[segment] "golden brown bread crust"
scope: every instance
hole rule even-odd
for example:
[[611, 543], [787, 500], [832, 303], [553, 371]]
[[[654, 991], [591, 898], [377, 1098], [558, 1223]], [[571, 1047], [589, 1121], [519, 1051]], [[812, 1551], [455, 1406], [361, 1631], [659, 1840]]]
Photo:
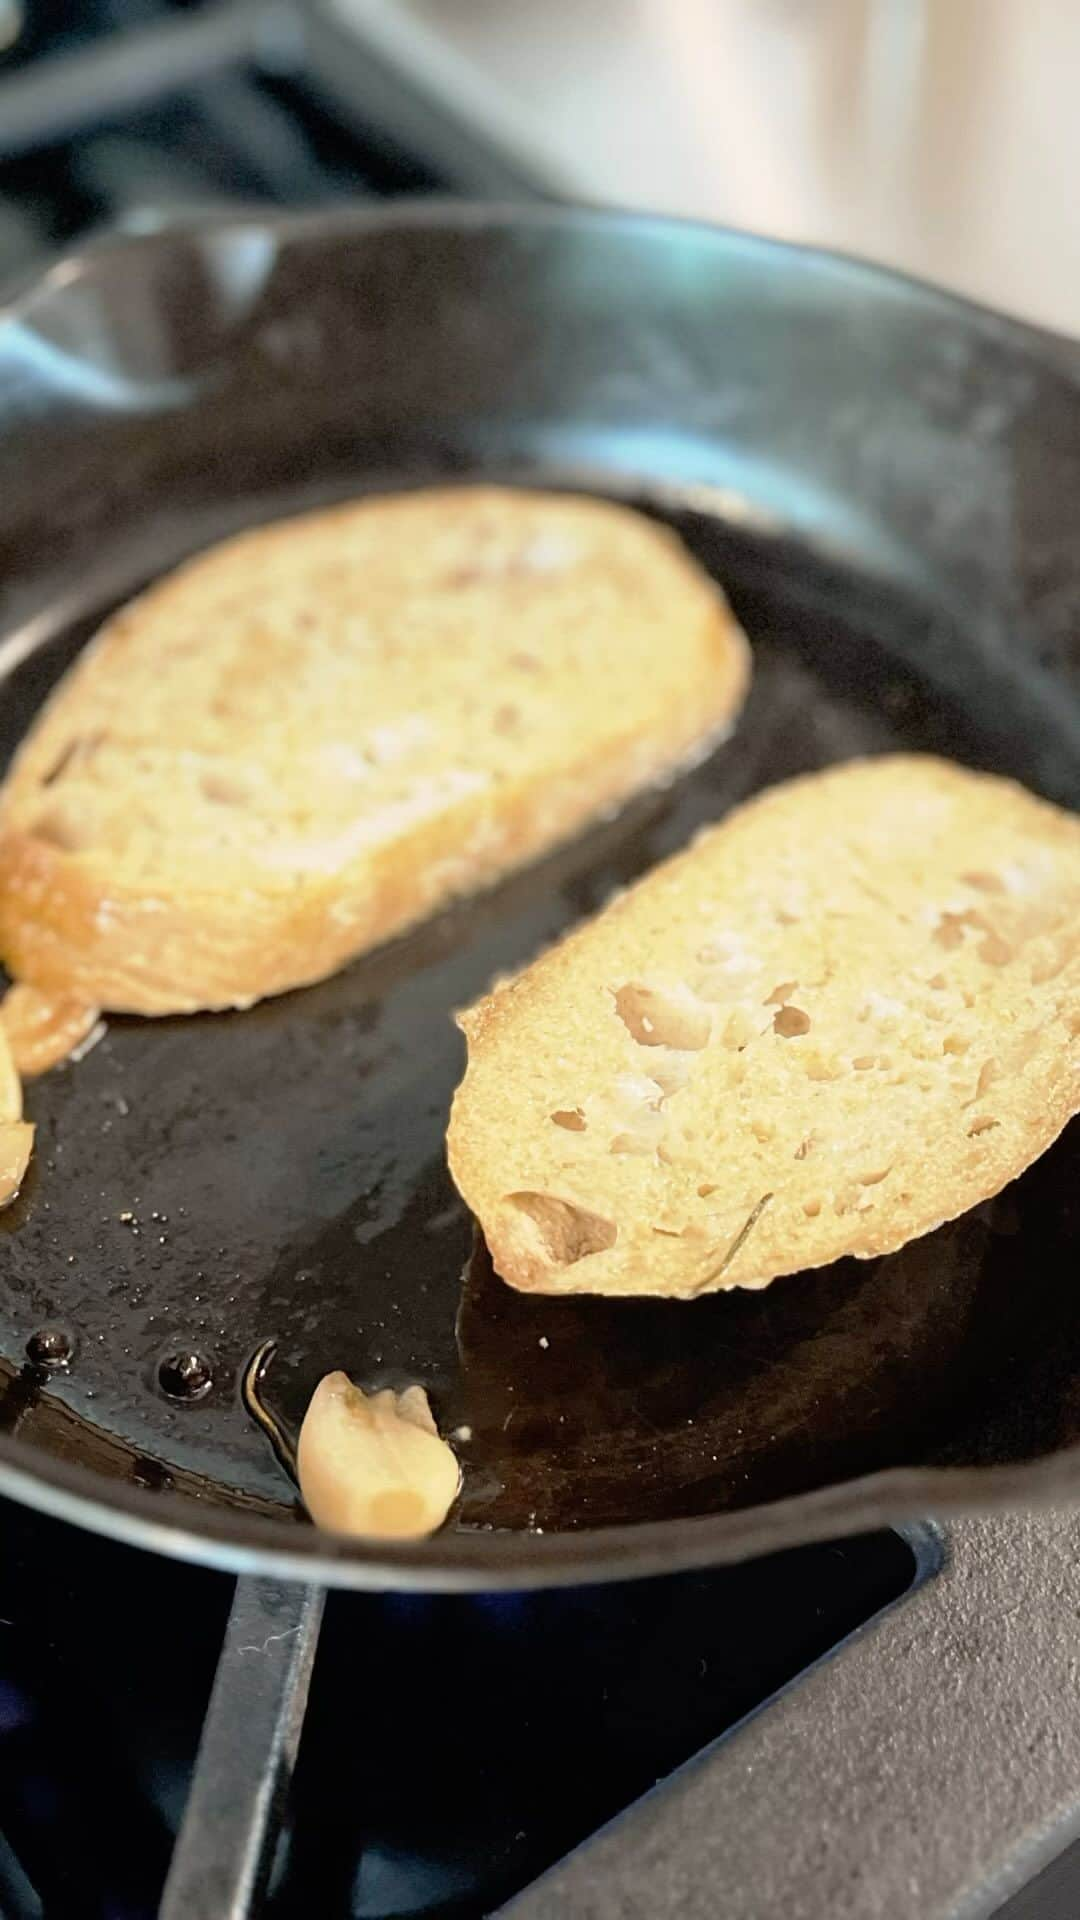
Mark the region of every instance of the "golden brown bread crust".
[[189, 563], [109, 621], [39, 716], [0, 793], [0, 955], [15, 978], [107, 1010], [156, 1014], [238, 1006], [318, 979], [460, 894], [530, 860], [642, 787], [666, 778], [730, 729], [748, 684], [748, 649], [721, 595], [668, 532], [625, 509], [586, 499], [460, 488], [358, 503], [249, 533]]
[[454, 1102], [447, 1141], [452, 1175], [485, 1232], [498, 1273], [521, 1290], [691, 1296], [734, 1287], [760, 1288], [777, 1276], [839, 1259], [890, 1252], [997, 1192], [1041, 1154], [1080, 1107], [1080, 820], [1038, 800], [1016, 785], [931, 759], [899, 756], [851, 764], [767, 791], [666, 863], [463, 1018], [470, 1063]]

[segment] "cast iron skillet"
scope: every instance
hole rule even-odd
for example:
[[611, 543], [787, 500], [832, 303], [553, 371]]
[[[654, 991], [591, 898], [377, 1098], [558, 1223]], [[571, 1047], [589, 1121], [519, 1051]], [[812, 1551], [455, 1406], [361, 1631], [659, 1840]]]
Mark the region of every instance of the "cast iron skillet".
[[[898, 744], [1013, 773], [1057, 802], [1080, 805], [1080, 360], [1062, 343], [865, 266], [696, 227], [576, 213], [420, 207], [298, 219], [214, 220], [187, 231], [107, 244], [59, 266], [0, 318], [0, 758], [7, 759], [43, 696], [110, 606], [207, 541], [265, 518], [364, 491], [481, 477], [603, 491], [669, 520], [725, 582], [755, 645], [755, 688], [736, 738], [700, 771], [479, 900], [456, 907], [326, 984], [235, 1017], [113, 1023], [96, 1052], [29, 1089], [40, 1144], [24, 1196], [0, 1220], [0, 1489], [113, 1534], [222, 1565], [358, 1586], [531, 1586], [720, 1560], [927, 1510], [1075, 1495], [1080, 1486], [1080, 1200], [1076, 1128], [1001, 1198], [889, 1259], [838, 1266], [694, 1304], [520, 1298], [495, 1280], [445, 1175], [441, 1136], [463, 1052], [449, 1012], [765, 782]], [[280, 1342], [266, 1397], [292, 1423], [323, 1370], [342, 1365], [367, 1384], [425, 1381], [444, 1430], [458, 1430], [466, 1482], [455, 1524], [413, 1548], [336, 1544], [310, 1530], [237, 1392], [244, 1363], [267, 1335]]]

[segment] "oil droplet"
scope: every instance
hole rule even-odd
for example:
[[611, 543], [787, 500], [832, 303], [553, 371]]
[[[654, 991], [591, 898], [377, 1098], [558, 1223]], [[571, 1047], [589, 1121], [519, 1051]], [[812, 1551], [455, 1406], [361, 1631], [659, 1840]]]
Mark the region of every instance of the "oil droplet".
[[213, 1385], [213, 1368], [211, 1362], [197, 1350], [184, 1349], [169, 1353], [160, 1362], [158, 1368], [158, 1383], [168, 1399], [189, 1404], [204, 1397]]
[[27, 1341], [25, 1351], [32, 1366], [56, 1370], [66, 1369], [70, 1366], [75, 1350], [75, 1337], [65, 1328], [55, 1325], [48, 1325], [34, 1332]]

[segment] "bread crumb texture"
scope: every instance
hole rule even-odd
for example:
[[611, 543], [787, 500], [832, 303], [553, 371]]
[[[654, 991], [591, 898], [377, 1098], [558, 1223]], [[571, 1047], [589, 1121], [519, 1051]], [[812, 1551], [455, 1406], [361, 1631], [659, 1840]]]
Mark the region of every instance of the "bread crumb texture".
[[1007, 782], [928, 757], [889, 757], [857, 762], [771, 789], [704, 834], [462, 1019], [470, 1057], [454, 1102], [447, 1145], [455, 1181], [485, 1232], [497, 1271], [515, 1287], [543, 1292], [693, 1297], [723, 1288], [761, 1288], [778, 1276], [840, 1258], [888, 1253], [997, 1192], [1044, 1151], [1080, 1107], [1080, 821]]
[[721, 593], [668, 530], [623, 507], [576, 497], [466, 487], [367, 500], [247, 533], [191, 561], [112, 617], [39, 715], [0, 792], [0, 956], [16, 979], [89, 1008], [155, 1014], [238, 1005], [320, 978], [458, 894], [488, 883], [694, 759], [730, 729], [747, 689], [749, 651]]

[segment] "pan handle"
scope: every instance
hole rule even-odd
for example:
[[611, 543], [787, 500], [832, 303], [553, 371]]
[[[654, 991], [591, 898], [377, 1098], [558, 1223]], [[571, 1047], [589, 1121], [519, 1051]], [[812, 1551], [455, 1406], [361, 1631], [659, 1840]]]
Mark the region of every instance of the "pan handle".
[[251, 1577], [238, 1580], [201, 1739], [187, 1806], [166, 1883], [158, 1920], [246, 1920], [256, 1913], [269, 1877], [281, 1805], [295, 1762], [325, 1599], [323, 1589]]

